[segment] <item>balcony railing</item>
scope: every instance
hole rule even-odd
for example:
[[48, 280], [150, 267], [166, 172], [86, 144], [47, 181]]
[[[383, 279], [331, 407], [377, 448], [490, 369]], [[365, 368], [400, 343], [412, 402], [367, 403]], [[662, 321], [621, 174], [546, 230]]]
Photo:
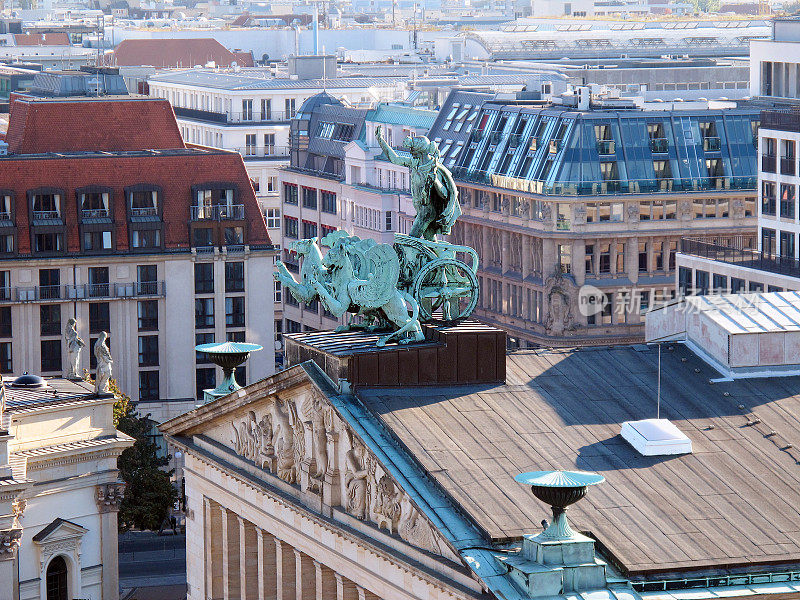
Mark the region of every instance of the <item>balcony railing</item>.
[[96, 218], [109, 218], [109, 210], [106, 208], [98, 208], [94, 209], [81, 209], [81, 215], [83, 219]]
[[721, 139], [718, 137], [705, 137], [703, 140], [704, 151], [721, 151]]
[[685, 254], [709, 259], [728, 264], [800, 278], [800, 263], [797, 259], [784, 257], [750, 248], [745, 248], [742, 242], [745, 239], [738, 235], [739, 239], [723, 240], [710, 240], [691, 238], [683, 238], [680, 243], [680, 251]]
[[669, 147], [669, 140], [666, 138], [650, 138], [650, 148], [653, 153], [668, 153]]
[[290, 148], [287, 146], [245, 146], [243, 147], [234, 147], [225, 149], [236, 151], [241, 154], [245, 160], [260, 159], [278, 159], [290, 157]]
[[614, 180], [598, 181], [571, 181], [549, 184], [545, 182], [480, 171], [474, 171], [464, 168], [456, 168], [453, 174], [457, 181], [468, 182], [499, 188], [549, 196], [598, 196], [624, 194], [641, 194], [663, 192], [700, 192], [714, 190], [737, 190], [756, 191], [757, 177], [743, 176], [726, 176], [687, 178]]
[[279, 111], [269, 111], [262, 113], [259, 106], [256, 110], [243, 112], [219, 112], [181, 107], [173, 107], [176, 116], [203, 121], [208, 121], [216, 123], [230, 124], [245, 123], [281, 123], [289, 121], [294, 115]]
[[795, 175], [796, 171], [796, 159], [793, 157], [788, 158], [783, 156], [780, 160], [780, 170], [781, 174], [786, 175]]
[[34, 210], [33, 213], [33, 220], [52, 220], [60, 218], [59, 211], [55, 210], [42, 210], [38, 211]]
[[131, 207], [130, 212], [131, 216], [139, 217], [144, 216], [158, 216], [158, 211], [157, 207]]
[[89, 299], [104, 299], [150, 297], [165, 297], [165, 281], [156, 282], [144, 282], [62, 285], [7, 288], [0, 288], [0, 301], [16, 303], [29, 302], [44, 302]]
[[11, 215], [9, 212], [5, 211], [0, 211], [0, 221], [11, 221]]
[[214, 220], [212, 221], [233, 220], [244, 220], [244, 205], [217, 205], [215, 206], [191, 206], [191, 220], [195, 221]]
[[765, 172], [776, 173], [776, 157], [772, 155], [762, 155], [761, 166], [761, 170]]
[[603, 155], [608, 155], [615, 154], [615, 141], [611, 140], [599, 140], [597, 143], [598, 154]]

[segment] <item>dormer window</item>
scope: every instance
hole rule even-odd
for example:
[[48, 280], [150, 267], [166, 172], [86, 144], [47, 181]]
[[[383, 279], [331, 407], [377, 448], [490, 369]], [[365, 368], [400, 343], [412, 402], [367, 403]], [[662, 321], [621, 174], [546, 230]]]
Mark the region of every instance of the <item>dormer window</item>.
[[82, 219], [105, 218], [110, 218], [109, 205], [109, 198], [110, 194], [107, 192], [84, 192], [79, 195], [79, 199], [81, 212], [80, 215]]
[[158, 216], [158, 201], [157, 203], [158, 193], [156, 190], [143, 190], [141, 191], [132, 191], [128, 193], [129, 200], [130, 212], [131, 216]]
[[0, 193], [0, 224], [5, 221], [6, 222], [12, 222], [12, 202], [13, 198], [12, 195]]
[[61, 194], [55, 193], [32, 193], [33, 220], [51, 220], [60, 219], [61, 200], [62, 198]]
[[236, 189], [224, 185], [196, 189], [195, 202], [192, 208], [192, 220], [244, 220], [244, 206], [236, 203]]
[[160, 205], [161, 189], [155, 185], [140, 184], [126, 188], [126, 204], [128, 212], [130, 243], [131, 249], [135, 251], [146, 251], [161, 248], [163, 244], [163, 224], [161, 216]]

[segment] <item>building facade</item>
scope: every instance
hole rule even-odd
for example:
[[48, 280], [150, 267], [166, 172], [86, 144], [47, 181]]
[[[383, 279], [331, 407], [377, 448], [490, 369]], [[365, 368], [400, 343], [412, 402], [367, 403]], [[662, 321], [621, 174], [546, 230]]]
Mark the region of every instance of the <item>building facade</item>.
[[94, 598], [98, 600], [118, 599], [117, 515], [125, 486], [118, 481], [117, 460], [122, 451], [133, 444], [133, 439], [115, 429], [113, 418], [113, 394], [96, 395], [89, 383], [24, 375], [17, 378], [4, 379], [0, 391], [0, 564], [0, 597], [4, 600], [68, 600], [74, 598]]
[[[464, 214], [453, 230], [452, 240], [477, 248], [483, 262], [480, 268], [481, 297], [475, 316], [506, 329], [515, 342], [526, 344], [563, 345], [633, 341], [643, 339], [643, 313], [650, 304], [673, 296], [675, 263], [680, 238], [690, 232], [696, 236], [749, 234], [756, 221], [755, 132], [761, 115], [757, 109], [683, 104], [651, 105], [624, 99], [590, 97], [585, 87], [576, 95], [549, 100], [522, 99], [516, 102], [484, 101], [475, 116], [443, 107], [429, 135], [445, 147], [461, 145], [454, 170]], [[601, 312], [586, 309], [592, 298], [599, 299]]]
[[[274, 343], [271, 303], [264, 309], [263, 300], [271, 297], [274, 254], [265, 223], [240, 156], [230, 152], [185, 147], [168, 102], [144, 98], [38, 98], [27, 96], [13, 98], [8, 133], [8, 154], [0, 157], [0, 190], [2, 222], [0, 364], [1, 372], [27, 371], [55, 377], [68, 373], [64, 334], [69, 317], [78, 319], [78, 332], [86, 344], [78, 371], [95, 369], [92, 346], [101, 331], [108, 332], [113, 355], [126, 358], [113, 366], [118, 385], [158, 421], [191, 408], [222, 372], [193, 351], [195, 344], [228, 339], [260, 343], [269, 350]], [[270, 351], [254, 355], [247, 367], [256, 379], [273, 372], [274, 365]], [[139, 125], [135, 131], [125, 124], [135, 117]]]

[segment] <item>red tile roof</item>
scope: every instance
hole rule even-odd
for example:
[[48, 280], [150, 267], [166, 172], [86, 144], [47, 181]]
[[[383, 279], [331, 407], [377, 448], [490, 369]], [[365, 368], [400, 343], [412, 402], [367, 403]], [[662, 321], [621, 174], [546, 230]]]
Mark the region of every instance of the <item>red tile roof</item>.
[[12, 97], [9, 124], [6, 137], [10, 154], [29, 153], [92, 151], [114, 151], [156, 149], [173, 149], [185, 147], [170, 104], [165, 99], [133, 99], [125, 100], [113, 99], [51, 100], [20, 96]]
[[71, 45], [68, 34], [64, 32], [55, 32], [51, 33], [14, 34], [14, 42], [16, 46], [44, 46]]
[[218, 66], [231, 66], [234, 61], [241, 66], [253, 66], [239, 63], [236, 55], [230, 51], [215, 39], [207, 38], [195, 39], [130, 39], [122, 41], [115, 49], [113, 55], [113, 64], [120, 66], [127, 66], [180, 67], [193, 67], [199, 65], [204, 65], [212, 61]]
[[272, 244], [241, 156], [236, 153], [219, 151], [193, 152], [186, 150], [170, 153], [132, 156], [119, 154], [106, 156], [91, 155], [47, 158], [15, 156], [0, 159], [0, 189], [13, 192], [14, 216], [17, 233], [17, 247], [20, 254], [29, 254], [31, 250], [30, 225], [27, 194], [29, 190], [46, 187], [60, 189], [64, 191], [63, 215], [66, 226], [67, 253], [80, 253], [80, 234], [76, 189], [93, 185], [112, 188], [110, 207], [112, 213], [115, 249], [119, 252], [129, 251], [129, 240], [125, 193], [125, 187], [141, 184], [158, 186], [162, 193], [165, 248], [174, 249], [190, 249], [190, 208], [193, 197], [193, 186], [201, 186], [206, 183], [231, 183], [238, 191], [238, 203], [245, 205], [245, 244]]

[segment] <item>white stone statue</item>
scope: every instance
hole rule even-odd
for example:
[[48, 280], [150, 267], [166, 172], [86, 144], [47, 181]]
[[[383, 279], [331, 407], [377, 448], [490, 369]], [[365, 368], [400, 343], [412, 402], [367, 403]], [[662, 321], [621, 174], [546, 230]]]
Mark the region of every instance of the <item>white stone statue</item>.
[[105, 394], [109, 392], [109, 381], [112, 375], [112, 365], [113, 361], [108, 347], [106, 343], [108, 336], [107, 332], [103, 331], [100, 335], [94, 346], [94, 352], [97, 364], [95, 380], [95, 394]]
[[80, 379], [79, 369], [80, 355], [82, 349], [86, 344], [79, 336], [77, 330], [77, 322], [75, 318], [69, 318], [64, 332], [64, 336], [67, 348], [69, 369], [67, 379]]

